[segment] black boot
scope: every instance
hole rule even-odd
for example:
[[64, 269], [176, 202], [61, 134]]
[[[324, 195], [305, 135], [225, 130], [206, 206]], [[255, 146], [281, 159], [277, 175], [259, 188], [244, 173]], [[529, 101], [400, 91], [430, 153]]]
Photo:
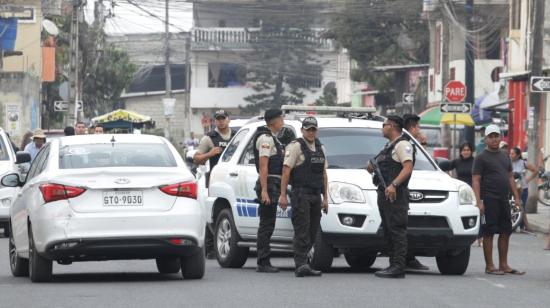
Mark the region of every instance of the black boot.
[[317, 276], [321, 276], [322, 274], [322, 272], [321, 271], [313, 270], [309, 265], [305, 264], [305, 265], [300, 266], [296, 269], [295, 274], [296, 277]]
[[257, 272], [268, 273], [278, 273], [279, 271], [279, 269], [275, 267], [274, 268], [271, 264], [267, 264], [265, 265], [258, 265], [256, 270]]
[[375, 272], [375, 276], [382, 278], [405, 278], [405, 274], [404, 270], [396, 266], [391, 265], [389, 268]]
[[413, 257], [412, 259], [408, 260], [406, 265], [406, 269], [417, 270], [429, 270], [429, 267], [428, 267], [424, 265], [417, 259]]

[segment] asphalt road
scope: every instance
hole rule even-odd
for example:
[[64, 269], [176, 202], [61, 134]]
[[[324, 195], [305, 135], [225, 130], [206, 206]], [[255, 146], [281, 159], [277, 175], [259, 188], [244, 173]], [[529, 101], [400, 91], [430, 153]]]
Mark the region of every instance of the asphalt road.
[[[54, 281], [46, 284], [33, 284], [26, 278], [12, 278], [9, 268], [6, 238], [0, 238], [0, 307], [133, 307], [303, 307], [529, 307], [550, 307], [550, 252], [542, 250], [544, 237], [521, 234], [514, 234], [511, 245], [511, 265], [528, 273], [524, 276], [497, 276], [484, 274], [484, 265], [480, 246], [473, 245], [469, 269], [464, 276], [442, 276], [438, 273], [434, 258], [421, 258], [422, 262], [430, 266], [430, 271], [419, 273], [409, 273], [404, 280], [379, 279], [373, 275], [373, 271], [355, 272], [348, 268], [343, 257], [336, 259], [334, 269], [319, 278], [294, 278], [291, 258], [276, 258], [272, 262], [283, 269], [279, 274], [261, 274], [254, 272], [256, 259], [250, 258], [243, 269], [221, 269], [213, 259], [208, 261], [205, 279], [194, 281], [184, 281], [180, 275], [161, 275], [157, 273], [154, 261], [121, 261], [77, 263], [67, 266], [54, 264]], [[386, 267], [387, 258], [379, 258], [373, 267]]]

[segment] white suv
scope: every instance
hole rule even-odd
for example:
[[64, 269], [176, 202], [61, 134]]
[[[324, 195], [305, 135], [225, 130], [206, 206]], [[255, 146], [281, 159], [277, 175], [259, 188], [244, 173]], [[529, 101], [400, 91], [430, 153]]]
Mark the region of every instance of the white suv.
[[[325, 270], [331, 267], [334, 256], [343, 252], [348, 264], [355, 268], [368, 268], [373, 264], [379, 253], [384, 253], [387, 248], [377, 204], [377, 193], [370, 174], [365, 170], [367, 162], [375, 156], [388, 141], [381, 134], [382, 121], [355, 118], [319, 117], [319, 137], [326, 149], [329, 166], [328, 172], [329, 188], [329, 212], [322, 215], [321, 228], [310, 256], [310, 262], [316, 269]], [[417, 147], [416, 162], [410, 185], [410, 205], [408, 225], [409, 252], [419, 256], [435, 256], [440, 273], [462, 275], [468, 267], [471, 245], [477, 238], [479, 226], [479, 211], [475, 205], [474, 193], [468, 185], [453, 178], [441, 171], [427, 152], [414, 141]], [[259, 119], [242, 127], [225, 150], [218, 165], [212, 170], [209, 190], [202, 189], [203, 196], [198, 198], [205, 204], [208, 223], [214, 233], [214, 245], [219, 264], [223, 267], [242, 267], [248, 256], [249, 248], [255, 247], [259, 222], [257, 198], [254, 189], [258, 175], [254, 163], [252, 138], [257, 128], [266, 123]], [[278, 209], [276, 226], [272, 237], [271, 246], [273, 250], [292, 251], [293, 231], [290, 206], [286, 211]], [[299, 136], [301, 124], [299, 115], [293, 119], [285, 118], [286, 128], [292, 130]]]
[[[14, 149], [13, 149], [11, 141], [5, 131], [0, 127], [0, 177], [6, 174], [19, 172], [16, 164], [17, 162], [17, 157]], [[0, 229], [2, 229], [5, 236], [9, 236], [9, 212], [11, 204], [19, 188], [5, 187], [0, 185]]]

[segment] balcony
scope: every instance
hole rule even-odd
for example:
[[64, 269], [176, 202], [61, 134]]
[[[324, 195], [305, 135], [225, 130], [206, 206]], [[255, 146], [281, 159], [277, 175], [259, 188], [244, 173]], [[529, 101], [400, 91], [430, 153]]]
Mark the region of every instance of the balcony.
[[[192, 43], [191, 48], [195, 51], [210, 51], [233, 50], [251, 50], [252, 48], [250, 43], [254, 41], [256, 36], [260, 29], [258, 28], [194, 28], [192, 31]], [[332, 40], [320, 37], [323, 31], [322, 29], [313, 29], [314, 36], [306, 38], [310, 41], [317, 44], [320, 51], [334, 51], [334, 44]]]

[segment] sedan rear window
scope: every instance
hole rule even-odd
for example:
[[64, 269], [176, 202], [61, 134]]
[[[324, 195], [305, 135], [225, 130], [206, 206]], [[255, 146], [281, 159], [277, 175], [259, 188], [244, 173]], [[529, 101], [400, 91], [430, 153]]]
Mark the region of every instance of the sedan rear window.
[[113, 167], [176, 167], [177, 164], [169, 148], [164, 144], [138, 143], [109, 143], [107, 144], [91, 144], [63, 146], [60, 150], [60, 169], [67, 169], [96, 168]]
[[[319, 139], [324, 145], [327, 153], [326, 154], [329, 164], [329, 168], [334, 169], [361, 169], [366, 168], [368, 161], [376, 156], [381, 151], [388, 141], [383, 136], [380, 129], [364, 128], [319, 128]], [[417, 148], [414, 170], [437, 170], [423, 151]]]

